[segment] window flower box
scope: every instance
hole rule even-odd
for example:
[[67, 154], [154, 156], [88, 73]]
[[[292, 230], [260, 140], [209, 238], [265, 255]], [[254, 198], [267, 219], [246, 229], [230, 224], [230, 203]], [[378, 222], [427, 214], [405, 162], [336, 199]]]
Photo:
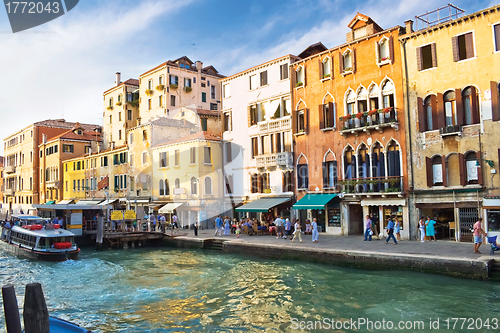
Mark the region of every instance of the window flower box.
[[389, 113], [391, 110], [391, 108], [387, 107], [388, 108], [384, 108], [383, 111], [385, 113]]
[[356, 118], [359, 119], [361, 119], [363, 115], [363, 114], [364, 113], [360, 112], [356, 114]]
[[113, 106], [109, 106], [108, 105], [107, 110], [113, 110]]
[[173, 89], [177, 89], [178, 87], [178, 85], [176, 84], [170, 84], [170, 88]]
[[330, 78], [331, 76], [331, 74], [325, 74], [324, 76], [323, 74], [323, 79]]
[[296, 85], [296, 87], [300, 87], [303, 86], [303, 82], [297, 82]]
[[156, 86], [156, 90], [159, 91], [163, 91], [165, 89], [165, 85], [161, 84], [160, 84]]
[[340, 121], [346, 121], [350, 119], [351, 119], [351, 115], [349, 114], [347, 115], [346, 115], [342, 117], [340, 117]]
[[352, 67], [348, 67], [344, 69], [344, 73], [347, 72], [351, 72], [352, 71]]
[[120, 101], [116, 103], [116, 106], [121, 106], [122, 104], [122, 102]]
[[184, 88], [185, 92], [191, 92], [192, 90], [192, 88], [188, 86], [187, 86], [185, 87]]
[[391, 60], [390, 59], [389, 57], [384, 57], [380, 59], [382, 60], [381, 61]]
[[372, 116], [373, 115], [379, 111], [377, 109], [373, 109], [373, 110], [368, 111], [368, 115]]
[[151, 89], [147, 89], [146, 88], [145, 93], [147, 96], [152, 96], [153, 94], [153, 90]]

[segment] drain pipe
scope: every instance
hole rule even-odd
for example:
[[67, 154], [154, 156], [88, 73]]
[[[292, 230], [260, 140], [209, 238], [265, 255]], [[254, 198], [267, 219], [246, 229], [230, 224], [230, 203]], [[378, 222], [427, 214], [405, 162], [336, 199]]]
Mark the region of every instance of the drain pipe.
[[[406, 92], [406, 101], [407, 115], [405, 123], [408, 124], [408, 129], [407, 133], [408, 133], [409, 146], [410, 150], [409, 159], [409, 164], [411, 179], [411, 187], [408, 189], [414, 190], [414, 173], [413, 166], [412, 143], [412, 135], [410, 121], [410, 110], [409, 87], [408, 67], [407, 63], [406, 40], [403, 40], [402, 43], [404, 57], [403, 55], [405, 70], [405, 74], [406, 82], [405, 86]], [[411, 240], [411, 233], [415, 229], [411, 227], [412, 215], [412, 210], [409, 204], [408, 212], [410, 232], [409, 236]]]

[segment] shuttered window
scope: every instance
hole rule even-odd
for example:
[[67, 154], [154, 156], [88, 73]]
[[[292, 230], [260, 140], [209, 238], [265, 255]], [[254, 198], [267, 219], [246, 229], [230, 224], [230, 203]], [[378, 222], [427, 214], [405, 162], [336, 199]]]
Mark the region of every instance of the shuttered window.
[[419, 71], [425, 70], [430, 68], [437, 67], [436, 49], [436, 45], [437, 44], [434, 43], [427, 45], [417, 48], [416, 53], [417, 51], [417, 66]]
[[472, 32], [461, 35], [452, 37], [453, 59], [455, 62], [463, 60], [474, 57], [474, 53], [473, 36]]
[[497, 24], [493, 26], [494, 31], [495, 47], [495, 51], [500, 51], [500, 24]]

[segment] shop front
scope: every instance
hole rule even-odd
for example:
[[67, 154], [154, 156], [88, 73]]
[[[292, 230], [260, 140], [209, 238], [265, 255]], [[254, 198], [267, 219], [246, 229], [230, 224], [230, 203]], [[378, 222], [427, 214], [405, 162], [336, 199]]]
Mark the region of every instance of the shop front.
[[498, 236], [500, 242], [500, 196], [486, 196], [483, 200], [483, 205], [485, 225], [484, 227], [488, 234], [488, 236]]
[[267, 221], [271, 219], [275, 220], [274, 219], [278, 216], [282, 216], [285, 218], [290, 218], [290, 208], [289, 202], [291, 198], [289, 197], [263, 197], [265, 198], [260, 198], [243, 205], [239, 207], [235, 208], [235, 212], [240, 213], [240, 218], [243, 217], [255, 218], [260, 221]]
[[296, 203], [294, 204], [292, 208], [299, 211], [298, 215], [302, 224], [305, 225], [305, 219], [309, 219], [312, 221], [313, 217], [317, 219], [318, 227], [318, 232], [325, 232], [329, 234], [334, 234], [338, 235], [342, 234], [340, 211], [340, 199], [335, 192], [326, 194], [322, 193], [316, 194], [308, 193]]
[[361, 200], [361, 205], [363, 208], [363, 218], [367, 215], [373, 214], [372, 222], [376, 230], [376, 234], [381, 234], [385, 236], [384, 230], [387, 226], [389, 218], [395, 221], [399, 221], [400, 225], [401, 239], [410, 239], [408, 219], [405, 217], [408, 216], [408, 209], [405, 198], [380, 198], [376, 199], [369, 198]]

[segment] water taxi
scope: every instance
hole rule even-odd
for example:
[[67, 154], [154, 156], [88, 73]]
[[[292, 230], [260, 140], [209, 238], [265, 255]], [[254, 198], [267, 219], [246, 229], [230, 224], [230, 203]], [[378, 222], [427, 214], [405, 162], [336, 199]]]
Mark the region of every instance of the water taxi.
[[48, 219], [30, 215], [11, 215], [11, 223], [3, 223], [0, 240], [6, 250], [20, 256], [36, 259], [54, 261], [63, 261], [69, 259], [76, 259], [80, 250], [73, 239], [75, 235], [71, 232], [63, 229], [57, 224], [50, 223]]

